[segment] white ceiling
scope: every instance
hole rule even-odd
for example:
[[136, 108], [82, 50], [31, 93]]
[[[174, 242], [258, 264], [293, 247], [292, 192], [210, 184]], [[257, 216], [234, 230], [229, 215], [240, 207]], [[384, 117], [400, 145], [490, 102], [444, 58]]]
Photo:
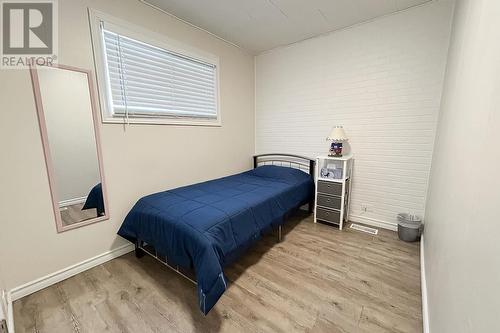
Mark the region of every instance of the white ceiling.
[[155, 6], [188, 22], [204, 29], [253, 53], [257, 53], [283, 45], [289, 44], [331, 31], [343, 28], [381, 16], [403, 10], [431, 0], [140, 0]]

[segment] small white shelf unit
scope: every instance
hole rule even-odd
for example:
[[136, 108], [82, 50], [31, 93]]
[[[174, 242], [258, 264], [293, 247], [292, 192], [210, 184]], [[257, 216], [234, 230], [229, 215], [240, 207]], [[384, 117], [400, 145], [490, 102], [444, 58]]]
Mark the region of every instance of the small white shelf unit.
[[314, 222], [323, 222], [338, 226], [339, 230], [343, 230], [344, 222], [348, 221], [349, 215], [349, 207], [351, 191], [352, 173], [354, 160], [352, 154], [340, 157], [326, 156], [317, 156], [316, 161], [315, 200], [314, 213]]

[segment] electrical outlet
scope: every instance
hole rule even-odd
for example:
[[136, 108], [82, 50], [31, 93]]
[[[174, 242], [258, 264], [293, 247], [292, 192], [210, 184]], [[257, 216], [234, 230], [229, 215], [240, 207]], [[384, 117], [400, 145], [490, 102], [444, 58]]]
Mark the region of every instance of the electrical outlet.
[[8, 333], [8, 329], [6, 320], [7, 320], [8, 315], [7, 310], [8, 312], [7, 297], [7, 293], [5, 290], [1, 290], [0, 307], [0, 333]]
[[10, 332], [8, 330], [7, 324], [5, 319], [2, 319], [0, 322], [0, 333], [6, 333]]

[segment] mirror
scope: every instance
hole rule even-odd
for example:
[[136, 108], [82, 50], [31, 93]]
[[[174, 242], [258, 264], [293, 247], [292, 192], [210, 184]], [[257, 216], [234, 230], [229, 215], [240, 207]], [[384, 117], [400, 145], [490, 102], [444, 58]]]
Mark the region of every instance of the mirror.
[[46, 163], [57, 229], [58, 233], [107, 219], [107, 200], [101, 158], [97, 112], [95, 105], [94, 89], [91, 72], [86, 70], [62, 65], [55, 66], [32, 66], [30, 69]]

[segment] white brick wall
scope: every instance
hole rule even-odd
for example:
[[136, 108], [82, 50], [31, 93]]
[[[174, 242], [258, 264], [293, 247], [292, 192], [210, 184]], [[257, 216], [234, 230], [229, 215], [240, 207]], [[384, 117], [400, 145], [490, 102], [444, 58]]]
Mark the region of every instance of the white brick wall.
[[[412, 212], [423, 215], [430, 166], [449, 41], [452, 1], [440, 1], [381, 18], [371, 22], [267, 52], [256, 57], [256, 153], [273, 152], [288, 152], [313, 156], [326, 153], [329, 145], [325, 139], [333, 125], [344, 125], [356, 160], [353, 184], [351, 211], [352, 219], [391, 227], [398, 212]], [[368, 211], [363, 213], [360, 207], [368, 204]]]

